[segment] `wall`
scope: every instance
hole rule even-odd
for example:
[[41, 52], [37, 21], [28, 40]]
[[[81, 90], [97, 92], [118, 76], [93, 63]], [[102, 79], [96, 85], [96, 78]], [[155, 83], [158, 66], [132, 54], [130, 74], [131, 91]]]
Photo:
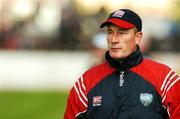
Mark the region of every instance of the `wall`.
[[[0, 51], [0, 89], [7, 90], [62, 90], [66, 90], [70, 88], [83, 72], [87, 70], [92, 63], [91, 56], [89, 52], [56, 52], [34, 51], [30, 52], [26, 51]], [[152, 56], [154, 60], [164, 63], [168, 65], [175, 70], [180, 74], [180, 55], [179, 53], [175, 54], [169, 53], [153, 53]]]

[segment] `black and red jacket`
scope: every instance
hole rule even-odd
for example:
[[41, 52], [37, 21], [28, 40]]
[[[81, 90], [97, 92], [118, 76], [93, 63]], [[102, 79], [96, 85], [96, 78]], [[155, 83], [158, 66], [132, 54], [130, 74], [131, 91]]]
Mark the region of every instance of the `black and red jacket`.
[[167, 66], [153, 61], [148, 59], [144, 59], [139, 49], [137, 51], [127, 58], [121, 61], [116, 61], [111, 58], [108, 52], [106, 52], [106, 58], [107, 62], [92, 68], [85, 72], [76, 82], [70, 92], [67, 104], [66, 113], [65, 111], [64, 119], [180, 119], [180, 79], [174, 71]]

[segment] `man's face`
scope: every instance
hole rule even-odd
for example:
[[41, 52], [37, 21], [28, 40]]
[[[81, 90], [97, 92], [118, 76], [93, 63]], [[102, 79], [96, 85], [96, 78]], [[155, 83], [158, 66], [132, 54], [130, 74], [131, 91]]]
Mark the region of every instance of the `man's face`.
[[107, 39], [109, 52], [110, 56], [114, 59], [122, 59], [128, 57], [131, 53], [135, 52], [137, 47], [136, 46], [140, 41], [142, 37], [142, 32], [136, 32], [136, 30], [135, 28], [127, 29], [123, 29], [115, 25], [108, 25], [107, 28]]

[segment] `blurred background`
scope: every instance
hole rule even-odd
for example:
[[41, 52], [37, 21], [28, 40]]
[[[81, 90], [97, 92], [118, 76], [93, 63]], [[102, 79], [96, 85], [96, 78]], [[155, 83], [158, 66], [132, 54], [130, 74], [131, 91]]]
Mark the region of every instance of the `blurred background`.
[[0, 0], [0, 119], [63, 119], [63, 115], [65, 108], [67, 97], [70, 89], [81, 74], [89, 68], [104, 61], [104, 53], [106, 50], [106, 40], [105, 29], [99, 29], [99, 25], [107, 18], [107, 16], [111, 11], [122, 8], [128, 8], [134, 10], [142, 17], [143, 23], [143, 28], [144, 36], [142, 41], [141, 48], [145, 56], [155, 60], [166, 64], [175, 70], [179, 75], [180, 73], [180, 5], [180, 0], [98, 0]]

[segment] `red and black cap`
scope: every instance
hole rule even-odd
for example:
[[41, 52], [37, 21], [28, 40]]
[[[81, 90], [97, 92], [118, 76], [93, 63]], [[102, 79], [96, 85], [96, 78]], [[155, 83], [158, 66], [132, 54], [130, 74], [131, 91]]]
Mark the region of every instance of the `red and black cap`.
[[142, 29], [142, 21], [139, 15], [131, 10], [127, 9], [121, 9], [116, 11], [115, 11], [111, 13], [110, 14], [107, 20], [100, 25], [100, 29], [101, 28], [111, 23], [112, 24], [119, 26], [117, 27], [126, 28], [131, 28], [136, 27], [140, 32]]

